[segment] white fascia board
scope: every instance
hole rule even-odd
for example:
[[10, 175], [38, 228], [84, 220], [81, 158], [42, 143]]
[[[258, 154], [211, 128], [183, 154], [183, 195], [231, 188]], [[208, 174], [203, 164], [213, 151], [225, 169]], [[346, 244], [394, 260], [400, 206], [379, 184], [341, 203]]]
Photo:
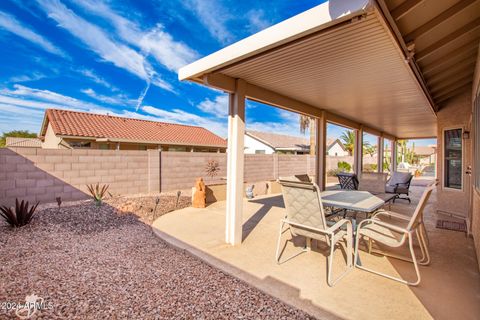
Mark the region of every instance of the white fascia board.
[[179, 80], [195, 79], [215, 70], [281, 45], [347, 20], [351, 18], [365, 13], [372, 7], [371, 0], [330, 0], [261, 31], [179, 69], [178, 76]]

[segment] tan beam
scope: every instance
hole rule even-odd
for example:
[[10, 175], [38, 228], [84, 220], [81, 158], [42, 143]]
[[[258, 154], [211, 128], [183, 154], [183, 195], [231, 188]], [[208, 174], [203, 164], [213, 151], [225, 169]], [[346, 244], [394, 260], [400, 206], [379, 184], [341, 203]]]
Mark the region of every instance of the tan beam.
[[441, 13], [435, 17], [414, 30], [407, 34], [404, 38], [407, 43], [423, 35], [443, 22], [447, 20], [458, 13], [466, 8], [477, 0], [462, 0]]
[[212, 73], [203, 76], [203, 83], [207, 86], [212, 87], [216, 89], [222, 90], [229, 93], [234, 93], [236, 88], [236, 86], [235, 79], [227, 76], [220, 73]]
[[461, 77], [466, 76], [470, 74], [473, 74], [474, 70], [474, 63], [461, 63], [454, 67], [449, 69], [446, 71], [434, 77], [427, 79], [427, 83], [430, 88], [431, 88], [440, 83], [444, 80], [449, 78], [453, 76], [459, 76]]
[[478, 39], [470, 42], [460, 47], [454, 48], [446, 52], [442, 55], [436, 59], [428, 63], [422, 64], [422, 69], [424, 74], [428, 73], [440, 67], [445, 64], [449, 61], [453, 59], [463, 55], [467, 53], [472, 53], [472, 52], [476, 55], [478, 48]]
[[334, 114], [330, 112], [325, 112], [326, 120], [331, 123], [346, 127], [353, 129], [359, 129], [361, 125], [360, 124], [356, 122], [341, 116]]
[[480, 27], [480, 18], [478, 18], [473, 21], [467, 24], [439, 40], [423, 50], [419, 52], [415, 55], [416, 61], [420, 61], [427, 57], [439, 49], [461, 37], [467, 33]]
[[443, 81], [444, 82], [439, 83], [433, 87], [431, 91], [434, 96], [443, 91], [454, 85], [460, 84], [466, 84], [473, 81], [473, 71], [472, 73], [466, 76], [454, 76]]
[[294, 112], [313, 117], [318, 118], [322, 117], [322, 109], [318, 108], [275, 92], [252, 84], [247, 84], [246, 95], [248, 99], [270, 105]]
[[363, 130], [363, 131], [376, 136], [379, 137], [380, 137], [384, 134], [380, 131], [366, 126], [362, 126]]
[[417, 6], [423, 2], [425, 1], [423, 0], [407, 0], [397, 7], [391, 11], [391, 15], [395, 20], [399, 20], [400, 19], [407, 14]]
[[461, 87], [454, 89], [453, 89], [449, 92], [437, 97], [436, 100], [439, 103], [443, 102], [453, 97], [470, 90], [472, 89], [472, 85], [470, 84], [468, 84]]
[[455, 57], [458, 59], [449, 59], [442, 61], [444, 63], [439, 63], [439, 65], [424, 71], [424, 76], [428, 78], [429, 77], [433, 77], [450, 68], [453, 67], [460, 62], [464, 61], [468, 61], [472, 62], [476, 61], [477, 57], [477, 50], [471, 50], [471, 52], [469, 51], [464, 52], [464, 54]]

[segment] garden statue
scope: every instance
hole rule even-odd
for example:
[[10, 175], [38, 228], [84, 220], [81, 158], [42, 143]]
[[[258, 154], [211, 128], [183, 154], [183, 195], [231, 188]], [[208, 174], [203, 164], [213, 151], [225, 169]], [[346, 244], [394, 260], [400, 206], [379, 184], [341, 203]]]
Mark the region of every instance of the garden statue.
[[246, 187], [246, 197], [249, 199], [253, 199], [254, 197], [253, 191], [254, 187], [254, 185], [253, 185]]
[[202, 178], [197, 178], [195, 185], [195, 189], [193, 197], [192, 206], [195, 208], [205, 208], [206, 204], [206, 195], [205, 184]]

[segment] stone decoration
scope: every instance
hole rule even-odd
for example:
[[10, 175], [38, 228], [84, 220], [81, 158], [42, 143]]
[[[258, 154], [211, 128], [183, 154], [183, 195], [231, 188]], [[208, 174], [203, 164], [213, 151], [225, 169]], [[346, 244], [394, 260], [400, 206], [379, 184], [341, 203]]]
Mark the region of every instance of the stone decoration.
[[195, 191], [193, 195], [193, 201], [192, 206], [195, 208], [205, 208], [206, 204], [206, 197], [205, 184], [202, 178], [197, 178], [195, 185]]

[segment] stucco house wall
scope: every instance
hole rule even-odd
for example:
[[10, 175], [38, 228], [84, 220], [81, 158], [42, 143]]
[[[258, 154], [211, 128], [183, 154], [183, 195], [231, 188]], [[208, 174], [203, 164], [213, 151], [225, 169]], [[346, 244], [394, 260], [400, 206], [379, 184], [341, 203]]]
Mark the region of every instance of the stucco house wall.
[[339, 145], [338, 141], [335, 141], [333, 145], [330, 146], [327, 151], [327, 156], [349, 156], [348, 151], [344, 150], [340, 144]]
[[269, 154], [273, 154], [275, 151], [272, 147], [250, 136], [246, 134], [244, 136], [245, 151], [243, 152], [246, 154], [253, 154], [260, 153]]

